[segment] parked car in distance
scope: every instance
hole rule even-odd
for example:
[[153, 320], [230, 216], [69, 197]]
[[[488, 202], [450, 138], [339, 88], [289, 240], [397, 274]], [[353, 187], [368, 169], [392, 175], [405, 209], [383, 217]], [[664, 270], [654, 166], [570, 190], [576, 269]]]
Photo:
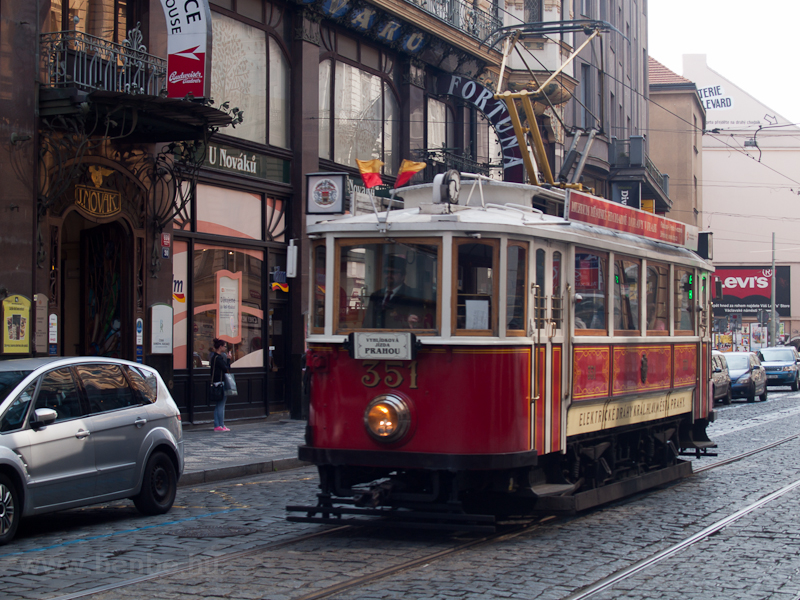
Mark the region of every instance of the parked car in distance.
[[800, 374], [798, 371], [798, 361], [800, 361], [800, 356], [797, 351], [793, 346], [776, 347], [762, 348], [759, 352], [761, 362], [765, 369], [767, 376], [767, 384], [770, 386], [790, 386], [792, 391], [798, 391], [800, 388]]
[[758, 395], [761, 401], [767, 401], [767, 381], [766, 372], [755, 352], [731, 352], [725, 354], [731, 380], [732, 394], [734, 398], [745, 397], [748, 402], [753, 402]]
[[724, 354], [717, 351], [712, 351], [712, 369], [713, 393], [714, 401], [721, 400], [726, 405], [730, 405], [732, 400], [732, 391], [731, 380], [726, 359]]
[[127, 361], [95, 357], [23, 359], [0, 361], [0, 545], [12, 541], [22, 517], [130, 497], [139, 511], [145, 514], [161, 514], [169, 511], [173, 504], [184, 463], [180, 412], [159, 374], [153, 368]]

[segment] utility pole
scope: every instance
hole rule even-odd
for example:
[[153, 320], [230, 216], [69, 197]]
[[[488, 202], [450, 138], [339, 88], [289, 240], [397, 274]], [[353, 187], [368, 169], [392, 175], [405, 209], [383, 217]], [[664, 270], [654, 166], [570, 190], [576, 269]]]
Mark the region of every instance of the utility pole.
[[776, 278], [775, 255], [775, 231], [772, 234], [772, 270], [771, 293], [771, 302], [769, 328], [769, 334], [768, 345], [773, 346], [777, 345], [776, 340]]

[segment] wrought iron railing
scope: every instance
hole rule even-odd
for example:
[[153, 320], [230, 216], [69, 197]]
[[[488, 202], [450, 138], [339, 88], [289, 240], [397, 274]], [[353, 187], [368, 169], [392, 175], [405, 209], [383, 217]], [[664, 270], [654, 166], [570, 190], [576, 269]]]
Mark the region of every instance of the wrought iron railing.
[[470, 3], [459, 0], [408, 0], [413, 4], [419, 6], [422, 10], [455, 27], [471, 37], [482, 41], [503, 25], [502, 19], [477, 8]]
[[462, 154], [457, 154], [454, 149], [440, 148], [432, 148], [428, 149], [420, 149], [413, 152], [417, 159], [425, 162], [433, 168], [434, 174], [446, 171], [452, 169], [462, 172], [473, 173], [489, 176], [494, 165], [487, 163], [480, 163], [469, 157]]
[[73, 87], [86, 91], [98, 90], [157, 96], [165, 93], [167, 85], [167, 63], [164, 59], [148, 54], [142, 42], [142, 35], [138, 27], [129, 31], [127, 39], [121, 44], [113, 43], [98, 37], [76, 31], [64, 31], [41, 34], [41, 55], [45, 86], [54, 88]]

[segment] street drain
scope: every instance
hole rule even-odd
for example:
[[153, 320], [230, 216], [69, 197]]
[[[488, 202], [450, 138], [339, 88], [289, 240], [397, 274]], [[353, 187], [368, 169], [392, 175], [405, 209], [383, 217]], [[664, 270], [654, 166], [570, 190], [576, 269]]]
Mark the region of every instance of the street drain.
[[189, 527], [170, 531], [170, 534], [178, 537], [189, 538], [199, 538], [214, 537], [218, 538], [225, 537], [232, 537], [246, 535], [253, 533], [257, 530], [252, 528], [238, 527], [211, 526], [209, 527]]

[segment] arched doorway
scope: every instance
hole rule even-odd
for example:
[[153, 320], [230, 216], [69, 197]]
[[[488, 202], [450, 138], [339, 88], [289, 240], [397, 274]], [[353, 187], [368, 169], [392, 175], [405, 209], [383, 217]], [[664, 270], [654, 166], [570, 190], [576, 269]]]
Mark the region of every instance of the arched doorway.
[[96, 224], [73, 210], [66, 218], [63, 226], [61, 271], [64, 275], [62, 279], [62, 297], [64, 301], [61, 347], [64, 355], [105, 356], [134, 360], [134, 353], [132, 300], [133, 254], [132, 234], [124, 220]]

